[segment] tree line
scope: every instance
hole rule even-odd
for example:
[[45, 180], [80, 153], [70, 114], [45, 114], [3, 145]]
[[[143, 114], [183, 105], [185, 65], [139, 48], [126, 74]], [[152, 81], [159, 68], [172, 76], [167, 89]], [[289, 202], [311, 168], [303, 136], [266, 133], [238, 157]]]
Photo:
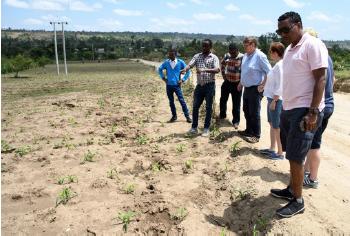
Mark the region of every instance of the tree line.
[[[192, 58], [194, 54], [201, 51], [201, 39], [207, 36], [211, 39], [210, 35], [201, 35], [200, 39], [185, 37], [182, 39], [175, 33], [176, 38], [169, 38], [169, 33], [149, 33], [146, 38], [141, 34], [129, 32], [121, 37], [116, 37], [111, 33], [86, 35], [70, 32], [66, 34], [65, 42], [66, 46], [66, 57], [68, 61], [82, 61], [80, 62], [108, 60], [122, 58], [141, 58], [149, 60], [163, 60], [166, 56], [168, 49], [175, 46], [178, 50], [179, 56], [186, 60]], [[2, 73], [18, 72], [32, 67], [43, 66], [47, 64], [54, 63], [55, 54], [53, 37], [48, 38], [32, 37], [38, 32], [27, 32], [15, 37], [3, 31], [2, 37], [1, 48], [2, 63], [1, 70]], [[350, 69], [350, 50], [334, 43], [330, 50], [330, 54], [334, 61], [334, 65], [336, 70]], [[236, 36], [232, 35], [226, 36], [218, 35], [220, 36], [213, 36], [214, 40], [213, 49], [216, 55], [222, 57], [227, 51], [228, 44], [233, 42], [238, 44], [241, 52], [243, 53], [242, 36]], [[264, 53], [268, 53], [270, 43], [274, 41], [279, 41], [278, 36], [274, 33], [267, 33], [258, 37], [258, 46]], [[58, 33], [58, 48], [59, 60], [63, 59], [62, 46], [62, 39]], [[165, 38], [156, 37], [165, 35]]]

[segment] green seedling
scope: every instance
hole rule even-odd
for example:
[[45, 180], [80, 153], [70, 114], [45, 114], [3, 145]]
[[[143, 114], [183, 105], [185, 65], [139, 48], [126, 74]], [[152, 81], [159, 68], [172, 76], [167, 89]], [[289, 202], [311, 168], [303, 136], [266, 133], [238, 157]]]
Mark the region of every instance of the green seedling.
[[123, 229], [126, 234], [127, 230], [128, 226], [132, 219], [135, 215], [135, 212], [129, 211], [127, 212], [120, 212], [118, 215], [118, 217], [121, 221], [123, 225]]
[[260, 217], [256, 220], [256, 224], [255, 224], [257, 229], [260, 231], [262, 231], [266, 230], [268, 223], [268, 219], [264, 217]]
[[12, 147], [11, 147], [6, 141], [2, 140], [1, 141], [1, 153], [9, 153], [13, 151], [14, 150], [16, 149]]
[[60, 177], [57, 181], [57, 182], [59, 185], [63, 185], [65, 181], [65, 177]]
[[118, 171], [117, 172], [116, 168], [114, 168], [108, 171], [107, 172], [107, 178], [114, 179], [115, 179], [119, 180]]
[[178, 144], [176, 148], [176, 150], [179, 154], [180, 153], [184, 152], [186, 146], [184, 145], [186, 144]]
[[85, 155], [84, 153], [84, 158], [83, 163], [88, 162], [93, 162], [94, 160], [95, 155], [96, 157], [96, 153], [92, 153], [89, 149], [88, 151]]
[[185, 164], [186, 169], [193, 169], [193, 161], [191, 160], [187, 160], [186, 159]]
[[104, 98], [99, 98], [97, 102], [97, 104], [98, 104], [100, 109], [103, 109], [105, 106], [105, 102]]
[[257, 230], [256, 225], [257, 224], [254, 224], [252, 234], [254, 236], [258, 236], [260, 232]]
[[69, 200], [75, 196], [75, 192], [74, 194], [71, 189], [67, 187], [65, 187], [59, 194], [58, 198], [56, 200], [56, 207], [60, 204], [66, 204]]
[[176, 214], [174, 214], [170, 217], [174, 220], [178, 220], [182, 221], [188, 214], [188, 210], [186, 209], [187, 208], [181, 207], [177, 209], [175, 213]]
[[115, 124], [113, 124], [111, 128], [111, 133], [115, 133], [117, 129], [117, 125]]
[[93, 139], [94, 140], [93, 138], [88, 138], [86, 142], [86, 145], [90, 146], [88, 145], [93, 145], [94, 143]]
[[223, 228], [222, 227], [220, 234], [220, 236], [226, 236], [227, 229], [225, 228], [227, 227]]
[[138, 137], [137, 135], [136, 141], [139, 145], [143, 145], [147, 144], [148, 140], [148, 139], [146, 135], [139, 135]]
[[124, 188], [124, 192], [127, 194], [131, 194], [134, 193], [135, 189], [135, 185], [131, 183], [127, 184]]
[[71, 118], [68, 118], [68, 124], [72, 126], [74, 126], [79, 123], [76, 121], [75, 120], [73, 117], [69, 117]]
[[212, 139], [216, 139], [221, 133], [220, 128], [215, 125], [214, 125], [211, 130], [210, 134], [210, 138]]
[[234, 199], [238, 199], [242, 200], [246, 199], [250, 196], [250, 192], [247, 190], [235, 189], [237, 190], [230, 190], [231, 196], [234, 196]]
[[73, 175], [68, 175], [66, 178], [68, 183], [77, 183], [78, 181], [78, 180], [77, 176]]
[[31, 151], [31, 147], [27, 145], [23, 146], [22, 146], [16, 149], [15, 150], [16, 156], [18, 156], [22, 157], [27, 154]]
[[154, 162], [151, 166], [152, 171], [155, 172], [159, 172], [161, 170], [161, 166], [159, 162]]
[[232, 157], [235, 157], [239, 155], [240, 147], [240, 143], [243, 141], [238, 141], [234, 143], [233, 143], [230, 148], [230, 152]]

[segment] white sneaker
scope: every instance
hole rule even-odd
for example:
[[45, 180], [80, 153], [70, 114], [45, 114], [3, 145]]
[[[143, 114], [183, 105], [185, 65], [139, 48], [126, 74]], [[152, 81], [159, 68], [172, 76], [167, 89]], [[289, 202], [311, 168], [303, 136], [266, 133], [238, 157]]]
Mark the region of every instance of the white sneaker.
[[197, 128], [192, 128], [187, 132], [190, 134], [197, 134], [198, 132]]
[[208, 137], [210, 133], [209, 130], [210, 129], [204, 128], [202, 133], [201, 136], [206, 137]]

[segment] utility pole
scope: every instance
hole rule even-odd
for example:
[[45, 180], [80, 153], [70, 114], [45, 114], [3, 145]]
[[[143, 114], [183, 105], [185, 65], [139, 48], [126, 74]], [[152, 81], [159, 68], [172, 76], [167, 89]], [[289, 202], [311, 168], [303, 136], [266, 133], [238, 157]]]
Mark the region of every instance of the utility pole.
[[67, 76], [68, 72], [67, 70], [66, 55], [65, 41], [64, 28], [64, 24], [68, 24], [68, 22], [59, 22], [57, 23], [62, 25], [62, 33], [63, 49], [64, 63], [65, 69], [65, 73]]
[[57, 71], [57, 75], [59, 75], [59, 68], [58, 59], [57, 46], [57, 42], [56, 29], [55, 24], [59, 22], [50, 22], [51, 25], [53, 25], [54, 31], [54, 39], [55, 53], [56, 63]]

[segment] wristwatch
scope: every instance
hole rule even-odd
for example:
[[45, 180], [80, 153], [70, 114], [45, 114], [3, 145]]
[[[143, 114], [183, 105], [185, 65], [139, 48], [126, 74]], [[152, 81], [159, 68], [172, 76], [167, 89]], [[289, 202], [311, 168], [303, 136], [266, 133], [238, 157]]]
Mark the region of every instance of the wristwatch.
[[317, 115], [318, 113], [319, 115], [319, 111], [317, 107], [310, 107], [309, 109], [309, 113]]

